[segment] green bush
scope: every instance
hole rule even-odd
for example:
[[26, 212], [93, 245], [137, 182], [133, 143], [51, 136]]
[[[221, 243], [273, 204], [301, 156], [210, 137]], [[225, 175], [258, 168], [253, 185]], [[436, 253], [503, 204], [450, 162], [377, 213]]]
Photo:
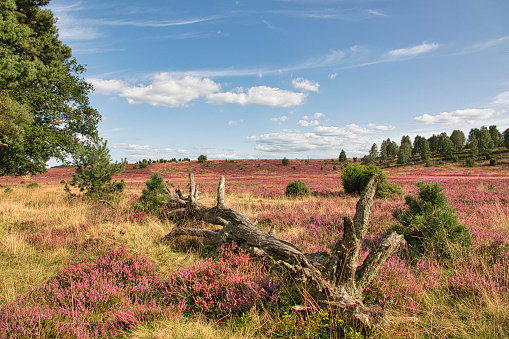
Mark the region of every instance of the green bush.
[[197, 158], [199, 159], [197, 159], [199, 163], [205, 163], [207, 160], [207, 156], [202, 154]]
[[149, 213], [159, 213], [161, 209], [161, 203], [167, 199], [166, 192], [166, 188], [163, 182], [163, 178], [158, 172], [153, 172], [149, 180], [146, 181], [146, 187], [142, 190], [142, 194], [139, 199], [137, 199], [134, 205], [136, 209], [142, 210]]
[[301, 196], [310, 195], [311, 191], [310, 190], [305, 183], [300, 180], [296, 180], [289, 183], [286, 188], [285, 194], [288, 196], [293, 196], [293, 197], [297, 196]]
[[38, 183], [34, 182], [33, 183], [29, 183], [26, 187], [27, 188], [36, 188], [40, 187]]
[[496, 158], [493, 157], [491, 158], [490, 159], [489, 165], [492, 166], [497, 166], [497, 162]]
[[473, 158], [470, 157], [466, 159], [466, 165], [469, 167], [473, 167], [475, 166], [475, 162]]
[[393, 216], [402, 224], [393, 226], [393, 230], [404, 235], [409, 247], [412, 259], [415, 261], [426, 254], [438, 258], [449, 259], [459, 255], [459, 247], [466, 247], [470, 245], [471, 239], [470, 232], [467, 227], [459, 222], [453, 208], [449, 207], [447, 199], [439, 182], [431, 182], [427, 183], [419, 182], [417, 184], [419, 191], [416, 197], [412, 196], [406, 196], [405, 198], [407, 209], [403, 211], [399, 209], [393, 211]]
[[290, 162], [285, 156], [282, 160], [282, 165], [285, 166], [289, 165], [290, 163]]
[[376, 195], [379, 197], [384, 197], [395, 194], [402, 194], [402, 191], [400, 187], [392, 183], [388, 182], [386, 174], [380, 168], [375, 165], [353, 165], [349, 164], [344, 167], [342, 174], [342, 183], [346, 193], [355, 194], [360, 194], [366, 187], [372, 175], [376, 174], [379, 176], [380, 180], [377, 187]]

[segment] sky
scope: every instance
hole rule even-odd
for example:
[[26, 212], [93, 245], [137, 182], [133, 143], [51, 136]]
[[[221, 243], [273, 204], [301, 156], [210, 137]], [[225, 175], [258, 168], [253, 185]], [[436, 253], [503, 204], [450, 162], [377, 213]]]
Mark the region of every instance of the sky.
[[237, 0], [136, 1], [128, 0], [51, 0], [49, 7], [57, 18], [60, 39], [72, 49], [74, 58], [88, 69], [82, 76], [95, 87], [89, 102], [104, 116], [98, 127], [100, 136], [107, 140], [113, 160], [125, 158], [130, 162], [145, 159], [197, 158], [202, 153], [210, 159], [335, 158], [343, 148], [348, 157], [361, 157], [369, 152], [372, 144], [388, 138], [400, 142], [402, 136], [426, 136], [461, 129], [467, 136], [470, 128], [494, 125], [503, 133], [509, 124], [509, 0]]

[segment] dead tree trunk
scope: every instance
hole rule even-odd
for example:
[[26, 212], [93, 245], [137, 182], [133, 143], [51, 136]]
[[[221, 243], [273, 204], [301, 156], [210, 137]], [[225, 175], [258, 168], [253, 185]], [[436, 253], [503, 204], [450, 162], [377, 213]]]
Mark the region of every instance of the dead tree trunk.
[[217, 193], [217, 204], [213, 207], [206, 207], [198, 202], [198, 187], [195, 183], [193, 174], [189, 174], [190, 190], [188, 197], [184, 197], [178, 188], [174, 193], [167, 189], [171, 200], [167, 205], [172, 209], [167, 215], [184, 215], [205, 221], [209, 223], [224, 226], [217, 231], [189, 228], [174, 228], [164, 239], [171, 239], [177, 236], [184, 235], [208, 238], [218, 246], [233, 242], [242, 248], [250, 250], [254, 254], [260, 257], [277, 255], [281, 259], [277, 262], [296, 282], [302, 285], [315, 300], [319, 306], [337, 308], [350, 319], [360, 322], [363, 326], [378, 326], [382, 324], [384, 316], [383, 308], [378, 305], [365, 306], [362, 301], [362, 293], [386, 259], [395, 254], [405, 242], [403, 236], [394, 232], [388, 236], [371, 252], [359, 267], [360, 253], [363, 241], [366, 234], [373, 204], [373, 200], [378, 180], [376, 176], [371, 179], [356, 206], [356, 212], [353, 219], [349, 217], [344, 217], [344, 236], [334, 245], [332, 253], [323, 253], [305, 254], [297, 247], [261, 230], [246, 215], [225, 206], [225, 178], [221, 177]]

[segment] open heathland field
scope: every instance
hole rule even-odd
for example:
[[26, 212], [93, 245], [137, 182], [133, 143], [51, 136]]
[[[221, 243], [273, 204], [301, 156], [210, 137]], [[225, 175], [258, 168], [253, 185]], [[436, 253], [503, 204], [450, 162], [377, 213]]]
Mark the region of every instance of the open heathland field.
[[[0, 338], [119, 338], [356, 338], [365, 335], [376, 338], [503, 338], [509, 336], [509, 167], [502, 159], [497, 167], [480, 163], [472, 168], [463, 164], [395, 166], [384, 168], [389, 181], [401, 186], [406, 195], [415, 195], [418, 182], [439, 182], [459, 221], [471, 231], [471, 246], [457, 249], [462, 254], [447, 260], [430, 253], [413, 262], [405, 248], [385, 263], [365, 292], [365, 303], [383, 303], [387, 309], [389, 321], [384, 328], [361, 333], [344, 322], [340, 315], [325, 311], [294, 312], [291, 306], [308, 304], [305, 293], [296, 293], [276, 270], [252, 258], [247, 253], [229, 248], [217, 254], [206, 241], [188, 237], [181, 237], [171, 241], [162, 240], [174, 227], [182, 225], [212, 229], [216, 226], [179, 219], [166, 219], [134, 209], [134, 204], [152, 173], [159, 172], [169, 187], [179, 187], [185, 192], [189, 173], [193, 173], [204, 197], [200, 202], [208, 206], [215, 206], [217, 185], [221, 176], [226, 178], [226, 204], [258, 222], [258, 227], [265, 231], [274, 228], [277, 238], [288, 241], [308, 253], [328, 251], [343, 234], [343, 217], [354, 214], [358, 197], [345, 193], [341, 180], [341, 165], [337, 161], [290, 159], [290, 164], [284, 167], [280, 160], [231, 160], [200, 162], [154, 163], [143, 169], [133, 169], [131, 164], [116, 180], [125, 180], [125, 194], [109, 204], [87, 199], [70, 197], [64, 191], [64, 183], [71, 180], [72, 168], [51, 169], [46, 173], [35, 176], [0, 177]], [[405, 207], [405, 199], [403, 195], [375, 200], [365, 247], [378, 242], [398, 222], [392, 215], [393, 210]], [[299, 198], [285, 197], [285, 188], [291, 180], [302, 180], [310, 189], [312, 194]]]

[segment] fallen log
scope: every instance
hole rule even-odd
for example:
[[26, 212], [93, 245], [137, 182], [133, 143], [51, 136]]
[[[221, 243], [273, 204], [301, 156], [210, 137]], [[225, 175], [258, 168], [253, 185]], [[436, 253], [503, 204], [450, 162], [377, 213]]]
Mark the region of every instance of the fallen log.
[[346, 216], [344, 220], [344, 236], [335, 243], [331, 254], [326, 252], [306, 254], [289, 242], [275, 238], [273, 229], [268, 233], [263, 231], [243, 213], [227, 207], [225, 203], [225, 178], [221, 177], [218, 185], [216, 206], [208, 207], [198, 202], [199, 191], [194, 179], [194, 174], [189, 174], [189, 194], [184, 197], [178, 188], [174, 194], [167, 188], [170, 201], [164, 204], [170, 209], [167, 215], [180, 215], [222, 226], [220, 230], [211, 230], [177, 227], [164, 237], [169, 240], [182, 235], [207, 238], [219, 247], [232, 242], [261, 258], [278, 258], [276, 265], [280, 267], [312, 296], [319, 307], [337, 309], [349, 319], [366, 327], [380, 327], [384, 322], [385, 314], [383, 305], [372, 305], [368, 306], [363, 304], [362, 294], [386, 259], [394, 255], [405, 242], [404, 237], [394, 232], [389, 235], [373, 250], [369, 254], [360, 266], [360, 253], [363, 241], [366, 234], [376, 188], [379, 179], [376, 175], [371, 179], [356, 205], [356, 212], [353, 218]]

